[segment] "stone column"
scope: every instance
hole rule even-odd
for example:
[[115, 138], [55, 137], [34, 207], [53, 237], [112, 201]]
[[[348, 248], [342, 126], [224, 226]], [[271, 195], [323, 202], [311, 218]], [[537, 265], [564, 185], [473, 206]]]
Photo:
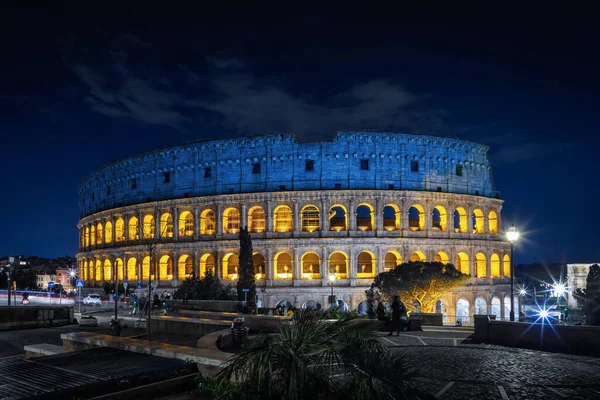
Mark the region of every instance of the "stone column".
[[294, 248], [292, 257], [293, 257], [292, 261], [293, 279], [294, 279], [293, 286], [295, 287], [299, 287], [300, 285], [301, 275], [302, 271], [300, 257], [302, 252], [298, 250], [300, 249]]
[[349, 224], [348, 230], [354, 232], [357, 230], [357, 223], [356, 200], [352, 199], [351, 199], [348, 206], [348, 213], [347, 217], [348, 221], [348, 226]]
[[301, 229], [300, 224], [300, 220], [299, 209], [297, 201], [294, 201], [293, 206], [293, 229], [294, 235], [295, 237], [299, 236], [299, 233]]
[[160, 220], [161, 214], [159, 209], [155, 209], [154, 223], [155, 227], [154, 228], [154, 237], [159, 239], [163, 237], [165, 233], [160, 231]]
[[240, 216], [240, 230], [244, 227], [249, 227], [248, 220], [248, 211], [247, 206], [245, 202], [244, 201], [241, 205]]
[[124, 216], [123, 214], [124, 224], [124, 242], [126, 242], [130, 240], [129, 237], [129, 217], [126, 213]]
[[267, 199], [267, 208], [265, 217], [266, 219], [266, 223], [267, 227], [266, 228], [266, 232], [268, 232], [272, 233], [274, 228], [273, 225], [273, 217], [274, 219], [273, 212], [273, 205], [271, 201]]
[[383, 231], [383, 219], [384, 219], [382, 202], [380, 199], [376, 199], [375, 204], [375, 224], [374, 231], [379, 232]]
[[470, 235], [474, 234], [473, 233], [474, 226], [473, 221], [473, 209], [474, 209], [473, 205], [469, 203], [466, 210], [467, 214], [467, 233]]
[[171, 286], [177, 286], [177, 284], [179, 280], [179, 260], [180, 252], [175, 250], [172, 254], [173, 263], [172, 261], [173, 268], [173, 272], [172, 277]]
[[[348, 279], [354, 280], [357, 279], [357, 263], [355, 259], [355, 252], [353, 247], [350, 247], [348, 254], [348, 267], [347, 265], [348, 270], [347, 271]], [[352, 284], [351, 282], [351, 286], [355, 286]]]
[[144, 217], [143, 211], [139, 211], [138, 214], [138, 232], [139, 238], [140, 240], [144, 238], [143, 233], [143, 215]]
[[320, 231], [325, 232], [329, 231], [329, 217], [328, 219], [329, 212], [327, 204], [325, 201], [321, 200], [319, 204], [320, 208]]
[[265, 285], [268, 286], [272, 286], [272, 281], [274, 278], [274, 271], [273, 266], [274, 268], [273, 256], [271, 247], [267, 247], [266, 249], [265, 260]]
[[216, 224], [216, 234], [221, 236], [224, 232], [223, 231], [223, 204], [224, 203], [220, 202], [217, 205], [216, 216], [215, 214]]
[[483, 232], [484, 234], [488, 234], [490, 233], [489, 230], [489, 209], [487, 205], [485, 205], [482, 210], [482, 211], [484, 214], [483, 221], [484, 219], [484, 227]]
[[433, 225], [433, 208], [430, 200], [426, 200], [424, 206], [424, 219], [425, 231], [428, 232], [428, 236], [430, 236], [430, 234], [433, 230], [432, 223]]
[[[199, 210], [198, 206], [195, 206], [193, 210], [194, 218], [193, 233], [194, 231], [193, 236], [194, 240], [198, 240], [200, 235], [200, 225]], [[200, 275], [195, 275], [198, 276]]]
[[173, 236], [175, 240], [179, 240], [179, 218], [178, 211], [179, 211], [177, 207], [173, 207], [172, 209], [173, 219]]
[[401, 208], [400, 212], [401, 214], [400, 229], [404, 231], [409, 231], [409, 204], [407, 200], [408, 199], [402, 199], [401, 204]]
[[193, 267], [192, 271], [195, 277], [200, 277], [200, 251], [198, 250], [194, 250], [192, 255], [193, 259], [192, 261]]

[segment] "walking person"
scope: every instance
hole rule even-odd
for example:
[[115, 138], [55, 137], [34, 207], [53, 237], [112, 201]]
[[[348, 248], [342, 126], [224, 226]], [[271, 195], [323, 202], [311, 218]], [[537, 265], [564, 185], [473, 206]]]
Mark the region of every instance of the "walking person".
[[390, 323], [390, 331], [389, 336], [393, 336], [393, 331], [396, 330], [398, 337], [401, 327], [401, 318], [402, 314], [401, 312], [402, 306], [400, 301], [400, 297], [397, 295], [395, 295], [391, 306], [392, 310], [392, 317]]

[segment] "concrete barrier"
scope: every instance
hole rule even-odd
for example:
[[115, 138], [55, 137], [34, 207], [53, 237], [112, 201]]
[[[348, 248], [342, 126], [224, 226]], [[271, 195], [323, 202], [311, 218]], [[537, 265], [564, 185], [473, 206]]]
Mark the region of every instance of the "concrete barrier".
[[411, 318], [419, 318], [421, 322], [421, 325], [439, 326], [443, 326], [443, 313], [411, 313]]
[[28, 359], [42, 356], [53, 355], [61, 354], [65, 352], [64, 348], [62, 346], [44, 343], [40, 343], [42, 344], [26, 345], [24, 347], [25, 355], [25, 359]]
[[233, 312], [237, 313], [241, 307], [242, 302], [238, 301], [209, 300], [188, 300], [188, 304], [183, 304], [182, 300], [173, 300], [169, 302], [173, 308], [177, 308], [180, 310], [197, 310], [202, 311], [225, 312]]
[[232, 322], [225, 320], [220, 320], [201, 318], [196, 318], [169, 316], [153, 316], [151, 319], [151, 333], [170, 333], [178, 335], [202, 337], [207, 334], [227, 328], [230, 328]]
[[179, 314], [183, 316], [195, 319], [201, 318], [204, 319], [211, 319], [225, 321], [232, 321], [236, 318], [240, 317], [244, 318], [246, 324], [252, 332], [275, 332], [281, 324], [290, 322], [293, 317], [274, 316], [250, 314], [244, 314], [228, 312], [217, 312], [188, 310], [180, 310]]
[[34, 306], [20, 307], [16, 306], [14, 307], [0, 307], [0, 331], [7, 330], [34, 328], [41, 327], [66, 325], [74, 323], [74, 314], [73, 307], [63, 306]]

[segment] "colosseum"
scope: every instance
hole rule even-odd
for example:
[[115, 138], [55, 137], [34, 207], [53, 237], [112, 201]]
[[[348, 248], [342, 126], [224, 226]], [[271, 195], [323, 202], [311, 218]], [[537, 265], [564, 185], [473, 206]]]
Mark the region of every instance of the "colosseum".
[[[103, 280], [114, 280], [114, 271], [131, 283], [155, 280], [159, 288], [173, 288], [191, 274], [201, 275], [211, 270], [224, 280], [233, 284], [238, 275], [239, 227], [248, 226], [253, 242], [258, 298], [269, 307], [287, 301], [299, 307], [311, 301], [326, 305], [331, 291], [351, 308], [357, 308], [376, 274], [409, 260], [433, 260], [452, 264], [472, 277], [468, 285], [443, 296], [435, 308], [449, 318], [487, 312], [508, 317], [510, 305], [510, 243], [503, 239], [501, 225], [502, 201], [494, 186], [487, 146], [452, 138], [376, 132], [339, 132], [332, 141], [297, 143], [293, 135], [280, 134], [201, 142], [160, 149], [118, 160], [97, 169], [83, 179], [78, 190], [80, 213], [80, 250], [77, 256], [80, 274], [88, 286], [99, 286]], [[148, 242], [156, 244], [157, 276], [151, 275]]]

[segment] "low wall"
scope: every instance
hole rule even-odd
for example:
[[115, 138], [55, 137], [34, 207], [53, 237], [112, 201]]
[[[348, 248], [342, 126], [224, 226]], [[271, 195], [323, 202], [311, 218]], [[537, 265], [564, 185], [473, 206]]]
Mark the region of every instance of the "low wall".
[[411, 318], [420, 319], [421, 321], [421, 325], [439, 326], [443, 326], [443, 313], [411, 313]]
[[15, 306], [13, 307], [0, 307], [0, 331], [7, 330], [32, 328], [52, 326], [68, 325], [74, 323], [74, 312], [73, 307], [63, 306]]
[[231, 322], [227, 321], [210, 319], [204, 319], [183, 317], [165, 316], [153, 316], [151, 319], [151, 333], [170, 333], [178, 335], [201, 337], [210, 333], [231, 327]]
[[267, 333], [276, 331], [282, 323], [286, 323], [291, 321], [291, 317], [259, 315], [253, 314], [244, 314], [225, 312], [214, 312], [190, 310], [180, 310], [180, 315], [196, 319], [209, 319], [225, 321], [233, 321], [234, 319], [239, 317], [244, 318], [244, 321], [251, 331], [256, 332], [262, 332]]
[[173, 300], [171, 304], [175, 307], [181, 310], [196, 310], [203, 311], [226, 312], [238, 312], [238, 311], [242, 304], [242, 302], [238, 301], [230, 301], [208, 300], [188, 300], [188, 304], [183, 304], [181, 300]]
[[600, 327], [586, 326], [569, 326], [549, 324], [496, 321], [488, 321], [488, 324], [475, 324], [475, 335], [478, 340], [493, 344], [515, 347], [590, 356], [600, 357]]

